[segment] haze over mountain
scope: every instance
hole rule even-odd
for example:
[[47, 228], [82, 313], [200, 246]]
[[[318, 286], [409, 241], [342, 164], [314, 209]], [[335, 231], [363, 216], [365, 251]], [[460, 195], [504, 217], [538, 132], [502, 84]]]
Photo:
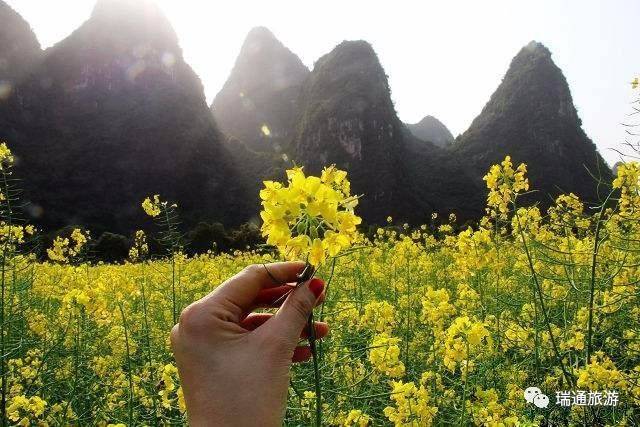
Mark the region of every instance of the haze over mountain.
[[249, 32], [229, 77], [221, 91], [216, 96], [211, 107], [218, 125], [227, 135], [243, 142], [252, 150], [261, 151], [280, 151], [283, 145], [291, 136], [297, 109], [300, 88], [310, 72], [299, 58], [287, 48], [265, 27], [256, 27]]
[[598, 201], [597, 184], [591, 175], [600, 176], [607, 184], [611, 180], [611, 171], [581, 127], [581, 121], [574, 106], [569, 88], [563, 73], [552, 60], [550, 51], [542, 44], [532, 41], [515, 56], [502, 82], [480, 114], [468, 129], [453, 145], [452, 152], [472, 170], [478, 181], [491, 166], [510, 154], [514, 163], [524, 162], [528, 164], [531, 187], [540, 191], [534, 198], [546, 202], [560, 193], [573, 192], [588, 201]]
[[206, 104], [200, 80], [184, 61], [175, 32], [153, 1], [99, 0], [90, 19], [71, 35], [45, 52], [43, 61], [20, 87], [19, 95], [11, 97], [8, 108], [12, 123], [0, 129], [0, 138], [6, 139], [20, 160], [19, 169], [32, 204], [30, 212], [39, 223], [50, 229], [70, 224], [88, 225], [94, 230], [127, 231], [148, 222], [139, 206], [143, 198], [156, 193], [179, 204], [185, 222], [190, 223], [200, 220], [221, 220], [229, 224], [239, 223], [247, 217], [246, 197], [230, 156], [221, 144], [221, 138]]
[[417, 138], [424, 141], [429, 141], [440, 147], [444, 147], [453, 142], [454, 138], [448, 128], [440, 121], [436, 118], [428, 115], [423, 118], [420, 122], [413, 124], [406, 124], [411, 133]]
[[0, 101], [5, 100], [9, 97], [16, 84], [34, 67], [42, 52], [36, 37], [28, 23], [16, 12], [8, 5], [4, 1], [0, 0]]
[[[165, 16], [152, 0], [99, 0], [89, 20], [64, 40], [42, 53], [27, 23], [0, 1], [0, 47], [0, 58], [11, 58], [0, 76], [11, 88], [0, 101], [0, 138], [7, 141], [17, 156], [17, 176], [23, 178], [32, 222], [52, 230], [68, 225], [84, 225], [96, 231], [128, 232], [149, 222], [140, 209], [141, 200], [156, 193], [179, 204], [186, 227], [201, 221], [220, 221], [231, 227], [258, 215], [258, 191], [263, 179], [282, 179], [284, 168], [296, 164], [313, 174], [333, 163], [348, 171], [354, 194], [363, 195], [359, 212], [367, 224], [384, 223], [387, 216], [417, 224], [428, 222], [432, 213], [455, 213], [461, 221], [479, 219], [487, 192], [481, 179], [491, 165], [511, 154], [514, 163], [527, 162], [532, 188], [541, 190], [529, 199], [545, 203], [559, 192], [574, 192], [587, 201], [597, 201], [596, 184], [585, 167], [608, 182], [612, 174], [583, 130], [565, 78], [545, 47], [533, 41], [516, 55], [501, 84], [470, 128], [454, 141], [444, 125], [429, 115], [413, 126], [400, 122], [391, 99], [388, 79], [372, 46], [367, 41], [344, 41], [317, 61], [312, 72], [265, 27], [254, 28], [248, 35], [227, 82], [210, 108], [206, 104], [201, 82], [183, 58], [177, 36]], [[218, 130], [216, 118], [225, 134]]]

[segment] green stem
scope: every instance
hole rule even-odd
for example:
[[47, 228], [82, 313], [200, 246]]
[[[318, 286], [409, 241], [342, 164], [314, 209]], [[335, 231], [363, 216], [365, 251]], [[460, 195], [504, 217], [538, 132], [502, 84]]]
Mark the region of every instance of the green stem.
[[133, 404], [134, 388], [132, 376], [132, 371], [131, 362], [129, 341], [128, 336], [128, 331], [126, 319], [123, 308], [122, 303], [118, 304], [122, 319], [124, 331], [124, 333], [127, 362], [127, 373], [129, 385], [129, 399], [128, 403], [129, 421], [129, 425], [134, 425], [133, 420]]
[[460, 425], [463, 426], [466, 420], [466, 398], [467, 388], [469, 369], [469, 362], [470, 358], [469, 349], [469, 344], [467, 341], [466, 345], [467, 349], [467, 355], [465, 367], [465, 377], [463, 387], [462, 408]]
[[413, 309], [412, 304], [410, 280], [410, 272], [409, 261], [407, 258], [406, 275], [405, 279], [406, 281], [406, 293], [408, 308], [407, 312], [405, 336], [405, 351], [404, 358], [405, 372], [408, 373], [409, 371], [409, 342], [411, 335], [412, 331], [411, 320], [411, 313]]
[[172, 313], [173, 325], [177, 324], [177, 304], [176, 300], [175, 271], [175, 254], [173, 251], [171, 256], [172, 278]]
[[6, 283], [6, 275], [7, 255], [10, 250], [13, 243], [12, 237], [13, 235], [12, 231], [13, 221], [11, 202], [11, 197], [9, 193], [9, 185], [7, 179], [7, 174], [3, 171], [2, 175], [3, 181], [3, 186], [2, 193], [6, 202], [7, 211], [6, 216], [9, 229], [8, 232], [8, 237], [3, 246], [2, 254], [1, 277], [0, 314], [0, 356], [1, 360], [0, 365], [0, 377], [2, 381], [2, 394], [0, 404], [0, 410], [2, 418], [2, 426], [7, 427], [7, 422], [6, 410], [7, 408], [7, 368], [6, 339], [5, 334], [9, 334], [5, 327], [5, 305]]
[[1, 274], [1, 285], [0, 308], [0, 342], [1, 362], [0, 367], [1, 373], [2, 387], [1, 406], [2, 426], [6, 427], [7, 423], [6, 408], [7, 380], [6, 358], [5, 329], [5, 262], [6, 264], [5, 253], [2, 257]]
[[308, 318], [307, 326], [309, 332], [309, 336], [308, 340], [312, 356], [312, 360], [314, 373], [314, 382], [316, 398], [315, 409], [315, 426], [320, 427], [322, 423], [322, 404], [321, 389], [319, 368], [316, 345], [316, 338], [315, 327], [313, 317], [313, 312], [311, 312]]
[[560, 354], [551, 326], [550, 320], [547, 311], [542, 292], [541, 286], [538, 280], [537, 274], [534, 267], [532, 259], [525, 237], [519, 215], [514, 202], [514, 209], [518, 224], [519, 233], [521, 238], [530, 269], [538, 296], [541, 309], [545, 323], [546, 324], [553, 350], [565, 378], [570, 385], [574, 386], [574, 378], [567, 370]]
[[[334, 257], [332, 261], [332, 266], [330, 275], [326, 283], [325, 290], [325, 300], [322, 304], [320, 310], [320, 321], [322, 322], [324, 319], [324, 310], [326, 301], [328, 296], [329, 288], [333, 279], [337, 258]], [[319, 341], [319, 356], [322, 360], [324, 354], [323, 349], [323, 341]]]
[[[152, 361], [152, 357], [150, 333], [150, 328], [148, 320], [148, 311], [145, 288], [146, 276], [144, 270], [144, 262], [141, 266], [143, 271], [143, 275], [141, 283], [141, 292], [143, 307], [143, 311], [145, 330], [145, 338], [148, 356], [148, 362], [149, 366], [151, 383], [153, 388], [155, 385], [155, 376]], [[152, 391], [153, 417], [155, 426], [159, 425], [157, 417], [158, 412], [157, 408], [156, 393]]]
[[613, 192], [610, 192], [605, 201], [601, 207], [598, 215], [594, 238], [594, 245], [592, 255], [590, 288], [589, 307], [588, 328], [587, 339], [586, 360], [585, 365], [589, 364], [590, 357], [592, 350], [593, 320], [595, 290], [596, 274], [596, 268], [599, 245], [599, 236], [600, 234], [602, 217], [607, 203]]
[[[317, 353], [316, 340], [316, 334], [313, 315], [313, 311], [311, 311], [307, 320], [308, 340], [311, 353], [314, 372], [314, 382], [316, 398], [315, 411], [315, 426], [320, 427], [322, 422], [322, 405], [321, 390], [320, 377]], [[303, 271], [298, 277], [297, 286], [311, 279], [315, 273], [314, 267], [308, 263], [308, 260]]]

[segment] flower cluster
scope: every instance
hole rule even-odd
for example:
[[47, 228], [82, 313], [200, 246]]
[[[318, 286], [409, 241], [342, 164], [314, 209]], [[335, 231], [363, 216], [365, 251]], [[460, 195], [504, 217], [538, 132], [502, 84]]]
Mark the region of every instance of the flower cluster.
[[619, 205], [621, 213], [625, 215], [632, 215], [640, 206], [640, 163], [637, 162], [621, 163], [617, 169], [617, 175], [613, 182], [613, 188], [620, 190], [620, 196]]
[[66, 262], [70, 259], [78, 256], [81, 252], [90, 238], [90, 233], [79, 229], [74, 229], [71, 234], [70, 238], [57, 236], [53, 242], [53, 246], [47, 250], [47, 255], [51, 261]]
[[580, 370], [578, 374], [577, 386], [589, 390], [627, 390], [627, 381], [624, 374], [617, 369], [614, 363], [608, 356], [601, 352], [597, 352], [594, 356], [592, 356], [590, 362], [585, 368]]
[[589, 220], [583, 216], [584, 209], [584, 205], [576, 195], [572, 193], [558, 196], [555, 202], [555, 205], [548, 209], [549, 217], [549, 221], [550, 225], [554, 231], [559, 232], [565, 231], [568, 228], [577, 227], [581, 229], [586, 229], [589, 225]]
[[439, 408], [430, 405], [431, 398], [427, 389], [423, 386], [418, 387], [412, 382], [405, 383], [401, 381], [393, 381], [391, 399], [396, 404], [393, 406], [387, 406], [384, 410], [384, 415], [396, 426], [415, 425], [428, 427], [432, 425]]
[[11, 151], [8, 147], [6, 143], [2, 142], [0, 145], [0, 171], [4, 170], [8, 167], [12, 166], [14, 161], [14, 157]]
[[395, 310], [391, 304], [385, 301], [373, 301], [364, 306], [364, 313], [359, 324], [378, 333], [391, 332], [396, 323]]
[[267, 238], [267, 243], [276, 247], [288, 259], [306, 258], [311, 265], [318, 266], [329, 256], [334, 257], [352, 244], [356, 237], [356, 227], [362, 220], [353, 213], [359, 198], [350, 195], [350, 186], [346, 173], [331, 166], [323, 170], [321, 177], [306, 176], [301, 168], [295, 168], [287, 171], [287, 185], [272, 181], [264, 181], [264, 187], [260, 192], [263, 209], [261, 216], [263, 220], [262, 235]]
[[30, 421], [40, 419], [44, 413], [47, 405], [47, 402], [37, 396], [27, 397], [23, 395], [18, 395], [11, 399], [7, 408], [7, 415], [10, 420], [16, 423], [16, 425], [32, 425]]
[[348, 427], [352, 426], [361, 427], [366, 427], [370, 425], [371, 419], [367, 414], [360, 410], [351, 410], [347, 415], [341, 425]]
[[14, 224], [10, 224], [4, 221], [0, 221], [0, 244], [6, 247], [11, 247], [15, 248], [15, 246], [25, 243], [26, 238], [35, 234], [35, 228], [31, 225], [22, 226]]
[[167, 203], [162, 201], [161, 202], [159, 195], [154, 195], [152, 198], [150, 197], [145, 198], [141, 205], [144, 211], [148, 216], [152, 217], [156, 217], [160, 215], [162, 211], [162, 207]]
[[506, 156], [500, 165], [493, 165], [488, 173], [483, 179], [486, 183], [489, 193], [487, 199], [487, 206], [492, 217], [500, 216], [503, 217], [509, 212], [509, 204], [513, 202], [518, 193], [529, 190], [529, 184], [528, 180], [525, 176], [527, 170], [526, 166], [523, 162], [514, 170], [510, 156]]
[[403, 376], [405, 372], [405, 365], [399, 360], [400, 352], [399, 344], [401, 339], [383, 333], [375, 336], [371, 345], [371, 350], [369, 354], [369, 359], [372, 365], [377, 371], [386, 375], [392, 378], [399, 378]]
[[137, 230], [134, 237], [134, 241], [132, 246], [129, 251], [129, 258], [133, 261], [138, 261], [144, 259], [148, 254], [149, 250], [147, 242], [145, 233], [141, 230]]
[[458, 365], [466, 368], [471, 368], [470, 359], [479, 356], [481, 351], [485, 349], [491, 349], [492, 341], [491, 335], [484, 324], [480, 322], [475, 322], [466, 316], [462, 316], [455, 319], [446, 332], [444, 364], [449, 370], [454, 371]]

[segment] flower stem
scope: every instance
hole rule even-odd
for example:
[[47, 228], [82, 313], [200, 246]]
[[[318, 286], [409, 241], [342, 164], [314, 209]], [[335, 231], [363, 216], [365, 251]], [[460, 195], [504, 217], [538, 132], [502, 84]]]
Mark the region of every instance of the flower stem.
[[308, 318], [308, 324], [309, 336], [308, 340], [312, 356], [312, 360], [314, 373], [314, 382], [316, 399], [315, 408], [316, 412], [315, 419], [315, 423], [316, 427], [320, 427], [322, 418], [322, 403], [320, 379], [319, 368], [316, 346], [316, 337], [313, 313], [312, 311]]
[[[322, 418], [322, 406], [321, 389], [319, 368], [316, 343], [316, 334], [314, 322], [313, 312], [312, 310], [308, 317], [307, 326], [309, 333], [308, 341], [311, 353], [314, 372], [314, 382], [316, 398], [316, 403], [315, 407], [316, 411], [315, 418], [315, 426], [320, 427]], [[298, 285], [299, 285], [309, 280], [314, 276], [315, 270], [313, 266], [307, 262], [303, 271], [298, 276]]]

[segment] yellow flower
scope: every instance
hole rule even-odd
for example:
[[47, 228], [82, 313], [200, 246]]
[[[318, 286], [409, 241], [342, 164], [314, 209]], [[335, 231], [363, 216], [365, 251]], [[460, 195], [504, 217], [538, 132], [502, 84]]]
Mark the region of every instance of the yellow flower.
[[316, 238], [313, 242], [310, 249], [309, 258], [309, 263], [315, 266], [320, 265], [324, 261], [325, 257], [325, 250], [323, 246], [322, 239]]
[[514, 171], [510, 156], [506, 156], [504, 160], [498, 165], [493, 165], [490, 169], [489, 173], [483, 177], [489, 191], [487, 198], [487, 203], [491, 216], [505, 218], [509, 210], [509, 204], [514, 201], [518, 193], [529, 190], [529, 182], [525, 175], [527, 171], [526, 164], [521, 163]]
[[637, 77], [633, 79], [631, 83], [632, 87], [632, 89], [637, 89], [640, 84], [639, 78]]
[[617, 169], [617, 176], [613, 182], [613, 188], [620, 189], [621, 195], [620, 194], [619, 204], [620, 210], [623, 215], [629, 215], [636, 211], [640, 205], [640, 163], [634, 161], [620, 164]]
[[8, 402], [7, 415], [9, 419], [19, 425], [31, 425], [31, 420], [36, 420], [42, 416], [47, 406], [47, 402], [37, 396], [27, 398], [25, 395], [19, 395], [14, 397]]
[[400, 338], [392, 337], [385, 332], [375, 336], [371, 345], [371, 350], [369, 354], [369, 360], [373, 366], [377, 371], [386, 375], [392, 378], [398, 378], [403, 376], [405, 372], [405, 366], [400, 360]]
[[13, 165], [14, 159], [14, 158], [11, 151], [8, 147], [6, 143], [2, 142], [4, 143], [0, 143], [0, 170], [4, 170], [6, 168], [4, 167], [9, 167]]
[[71, 234], [70, 238], [65, 238], [58, 236], [54, 239], [52, 248], [47, 249], [48, 258], [52, 261], [55, 261], [63, 263], [69, 261], [69, 259], [79, 256], [90, 238], [89, 232], [86, 232], [79, 229], [74, 229]]
[[148, 197], [143, 201], [141, 206], [146, 214], [151, 217], [155, 217], [159, 216], [164, 203], [166, 204], [166, 202], [162, 202], [160, 200], [159, 195], [154, 195], [153, 200]]
[[412, 382], [404, 383], [401, 381], [391, 381], [392, 389], [390, 398], [396, 405], [386, 407], [383, 411], [384, 414], [394, 426], [421, 426], [428, 427], [433, 425], [435, 417], [438, 412], [438, 407], [430, 405], [432, 399], [427, 388], [423, 384], [419, 388]]
[[132, 261], [137, 261], [143, 258], [147, 255], [149, 251], [145, 233], [141, 230], [137, 230], [135, 234], [133, 247], [130, 248], [129, 252], [129, 256]]
[[371, 417], [364, 413], [360, 410], [356, 410], [354, 409], [349, 412], [345, 420], [342, 424], [343, 427], [357, 426], [358, 427], [365, 427], [369, 425], [371, 421]]
[[263, 209], [260, 215], [263, 221], [261, 229], [263, 237], [267, 238], [267, 244], [276, 246], [287, 259], [306, 258], [310, 264], [317, 267], [324, 262], [327, 257], [335, 257], [355, 241], [357, 225], [361, 223], [361, 219], [353, 213], [359, 198], [350, 196], [350, 188], [346, 173], [331, 166], [324, 169], [320, 177], [306, 176], [302, 168], [298, 167], [286, 171], [287, 183], [283, 184], [272, 181], [264, 181], [264, 188], [259, 192]]
[[471, 368], [473, 364], [469, 357], [477, 358], [482, 355], [483, 351], [491, 351], [493, 343], [491, 336], [484, 323], [476, 322], [472, 321], [468, 316], [462, 316], [455, 319], [450, 327], [446, 330], [446, 339], [444, 343], [444, 363], [447, 368], [453, 372], [459, 366], [464, 369]]
[[55, 261], [62, 262], [66, 262], [68, 258], [67, 257], [69, 243], [69, 239], [64, 239], [58, 236], [54, 240], [52, 248], [47, 249], [47, 254], [50, 260]]

